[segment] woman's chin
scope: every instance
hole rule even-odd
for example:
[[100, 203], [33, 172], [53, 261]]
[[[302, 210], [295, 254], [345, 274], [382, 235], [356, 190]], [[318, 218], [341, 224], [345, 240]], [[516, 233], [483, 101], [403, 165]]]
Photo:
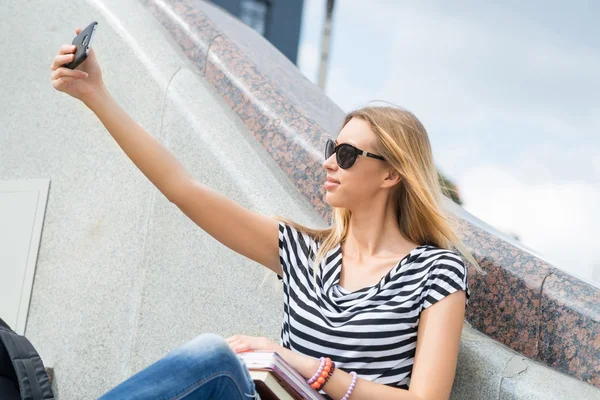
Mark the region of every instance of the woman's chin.
[[329, 191], [326, 191], [325, 195], [324, 196], [324, 201], [330, 206], [335, 208], [339, 208], [343, 207], [342, 203], [339, 198], [336, 194]]

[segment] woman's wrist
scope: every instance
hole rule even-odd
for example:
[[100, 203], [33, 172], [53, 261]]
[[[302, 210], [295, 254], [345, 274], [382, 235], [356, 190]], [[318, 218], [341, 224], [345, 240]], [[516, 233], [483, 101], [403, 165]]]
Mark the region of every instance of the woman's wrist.
[[91, 92], [81, 96], [80, 99], [90, 110], [95, 111], [101, 104], [106, 102], [106, 100], [110, 98], [110, 94], [108, 90], [103, 83], [99, 88]]
[[306, 379], [310, 379], [315, 373], [318, 369], [320, 365], [320, 360], [318, 359], [300, 354], [280, 346], [280, 350], [277, 351], [284, 360], [301, 375]]

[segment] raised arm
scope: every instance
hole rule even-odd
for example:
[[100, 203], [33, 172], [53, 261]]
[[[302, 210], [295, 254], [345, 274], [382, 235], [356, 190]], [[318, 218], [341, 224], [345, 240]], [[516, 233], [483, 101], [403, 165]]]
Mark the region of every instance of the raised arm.
[[92, 50], [86, 61], [75, 70], [70, 70], [61, 66], [73, 59], [74, 47], [65, 44], [55, 58], [51, 68], [51, 77], [55, 88], [83, 101], [96, 115], [124, 152], [148, 179], [173, 203], [201, 228], [217, 240], [233, 250], [265, 266], [278, 274], [282, 274], [279, 258], [278, 241], [278, 224], [275, 220], [251, 211], [195, 180], [190, 176], [179, 161], [160, 143], [131, 118], [110, 95], [102, 80], [100, 68]]

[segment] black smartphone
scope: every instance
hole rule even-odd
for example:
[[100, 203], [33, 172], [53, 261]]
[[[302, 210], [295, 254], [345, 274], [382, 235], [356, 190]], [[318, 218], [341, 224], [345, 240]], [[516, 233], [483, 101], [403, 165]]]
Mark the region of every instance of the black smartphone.
[[66, 68], [73, 69], [77, 68], [81, 63], [85, 61], [89, 53], [91, 42], [93, 38], [96, 28], [98, 24], [95, 20], [84, 29], [73, 39], [72, 44], [76, 46], [76, 50], [74, 54], [74, 60], [71, 62], [65, 65]]

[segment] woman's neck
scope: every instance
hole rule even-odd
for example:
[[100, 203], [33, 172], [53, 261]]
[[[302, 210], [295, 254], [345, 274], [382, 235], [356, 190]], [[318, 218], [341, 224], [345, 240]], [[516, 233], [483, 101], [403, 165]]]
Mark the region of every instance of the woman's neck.
[[389, 202], [378, 207], [371, 206], [361, 210], [353, 210], [350, 221], [348, 235], [343, 247], [344, 254], [358, 261], [372, 257], [402, 254], [409, 251], [417, 245], [404, 238], [398, 224], [398, 220], [395, 205]]

